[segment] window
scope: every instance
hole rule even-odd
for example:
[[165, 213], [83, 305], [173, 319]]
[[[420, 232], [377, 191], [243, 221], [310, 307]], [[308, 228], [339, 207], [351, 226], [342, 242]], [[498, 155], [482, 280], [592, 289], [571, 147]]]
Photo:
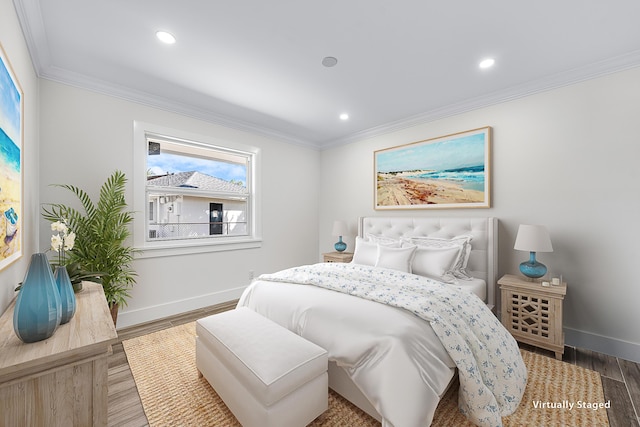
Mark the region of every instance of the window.
[[185, 141], [176, 142], [165, 138], [149, 135], [148, 140], [146, 197], [151, 207], [147, 213], [148, 218], [147, 227], [149, 240], [189, 240], [207, 238], [215, 236], [248, 236], [250, 196], [248, 182], [252, 154], [233, 151], [217, 147], [211, 147]]
[[[134, 158], [136, 162], [135, 200], [143, 199], [138, 206], [144, 206], [144, 220], [137, 214], [134, 230], [134, 243], [145, 250], [176, 248], [199, 248], [197, 251], [235, 249], [239, 246], [254, 247], [249, 243], [259, 241], [259, 230], [257, 216], [256, 169], [258, 150], [235, 143], [225, 143], [202, 136], [186, 135], [182, 132], [164, 130], [160, 133], [156, 126], [136, 122]], [[141, 164], [144, 168], [144, 179], [142, 175]]]

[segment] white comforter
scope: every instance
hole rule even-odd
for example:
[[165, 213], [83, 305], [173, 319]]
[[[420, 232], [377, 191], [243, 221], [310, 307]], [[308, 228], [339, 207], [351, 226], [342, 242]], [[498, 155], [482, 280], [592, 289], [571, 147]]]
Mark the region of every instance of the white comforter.
[[409, 427], [422, 427], [430, 425], [438, 402], [452, 375], [454, 365], [458, 367], [460, 380], [459, 407], [468, 418], [479, 426], [501, 426], [501, 416], [511, 414], [518, 406], [526, 384], [526, 369], [515, 341], [480, 299], [474, 295], [426, 278], [392, 270], [352, 264], [322, 263], [285, 270], [271, 275], [263, 275], [246, 290], [238, 304], [248, 306], [328, 350], [330, 358], [346, 369], [351, 378], [382, 416], [384, 426]]

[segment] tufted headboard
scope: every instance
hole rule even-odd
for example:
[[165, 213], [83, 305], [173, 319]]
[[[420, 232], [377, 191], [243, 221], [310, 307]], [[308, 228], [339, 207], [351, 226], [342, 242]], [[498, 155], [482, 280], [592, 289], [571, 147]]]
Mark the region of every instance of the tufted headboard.
[[467, 272], [474, 277], [485, 280], [487, 287], [487, 305], [493, 309], [495, 305], [495, 291], [496, 287], [498, 230], [497, 218], [486, 217], [460, 218], [446, 217], [359, 217], [358, 233], [360, 237], [370, 234], [397, 239], [404, 237], [429, 237], [450, 238], [461, 235], [469, 235], [473, 237], [471, 241], [472, 248], [467, 268]]

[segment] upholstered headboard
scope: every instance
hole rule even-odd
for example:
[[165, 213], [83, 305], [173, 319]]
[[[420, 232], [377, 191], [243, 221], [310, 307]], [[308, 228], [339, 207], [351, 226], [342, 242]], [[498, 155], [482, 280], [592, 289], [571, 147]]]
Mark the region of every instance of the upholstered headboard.
[[469, 235], [473, 237], [471, 241], [472, 248], [466, 272], [473, 276], [484, 280], [487, 285], [487, 303], [492, 309], [495, 305], [495, 291], [496, 287], [498, 230], [497, 218], [486, 217], [458, 218], [428, 217], [360, 217], [359, 222], [359, 236], [364, 237], [369, 234], [398, 239], [404, 237], [429, 237], [450, 238], [462, 235]]

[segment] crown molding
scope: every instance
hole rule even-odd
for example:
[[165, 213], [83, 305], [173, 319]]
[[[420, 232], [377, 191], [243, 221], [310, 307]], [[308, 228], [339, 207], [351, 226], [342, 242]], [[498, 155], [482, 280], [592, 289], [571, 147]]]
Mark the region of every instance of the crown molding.
[[40, 77], [40, 71], [51, 63], [51, 60], [43, 21], [39, 1], [35, 0], [13, 0], [14, 5], [20, 24], [36, 74]]
[[242, 131], [260, 135], [265, 137], [308, 148], [319, 149], [319, 146], [308, 141], [261, 126], [222, 115], [212, 110], [194, 106], [152, 94], [132, 88], [97, 79], [56, 67], [51, 66], [39, 72], [39, 77], [49, 80], [121, 99], [189, 117], [211, 123]]
[[242, 131], [253, 133], [288, 143], [318, 150], [324, 150], [372, 138], [479, 109], [567, 86], [640, 66], [640, 50], [591, 64], [589, 66], [573, 69], [520, 85], [438, 108], [374, 127], [339, 138], [316, 143], [247, 122], [222, 115], [212, 110], [203, 109], [128, 87], [122, 86], [51, 66], [40, 68], [39, 77], [156, 108]]
[[591, 64], [585, 67], [581, 67], [551, 75], [541, 79], [506, 89], [445, 106], [399, 120], [364, 130], [336, 140], [327, 141], [322, 144], [322, 150], [380, 136], [415, 126], [420, 125], [475, 110], [506, 102], [571, 85], [640, 66], [640, 49], [627, 54], [621, 55]]
[[51, 65], [52, 63], [39, 1], [35, 0], [12, 0], [22, 29], [36, 74], [40, 78], [49, 80], [75, 87], [88, 90], [155, 108], [238, 130], [256, 134], [288, 143], [318, 150], [321, 146], [306, 140], [244, 121], [221, 115], [214, 111], [196, 107], [145, 92], [132, 88], [93, 78]]
[[212, 110], [196, 107], [135, 89], [92, 78], [52, 66], [43, 20], [38, 0], [13, 0], [35, 70], [38, 77], [85, 89], [200, 120], [296, 145], [319, 150], [323, 150], [387, 134], [471, 111], [562, 87], [640, 66], [640, 50], [614, 57], [585, 66], [550, 75], [534, 81], [431, 110], [402, 119], [370, 128], [339, 138], [315, 142], [227, 116]]

